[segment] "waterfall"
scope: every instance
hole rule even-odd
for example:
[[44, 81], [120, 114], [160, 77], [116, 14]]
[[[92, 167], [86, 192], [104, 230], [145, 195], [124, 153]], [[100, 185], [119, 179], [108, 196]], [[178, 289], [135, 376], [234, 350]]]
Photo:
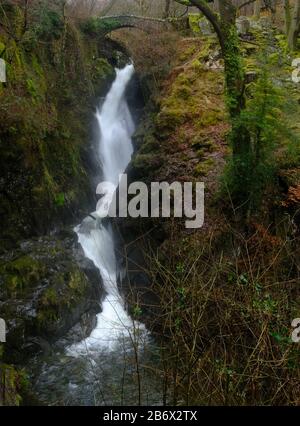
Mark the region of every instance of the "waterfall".
[[[87, 258], [91, 259], [99, 270], [102, 278], [106, 296], [102, 304], [102, 312], [97, 315], [97, 324], [90, 336], [83, 341], [68, 348], [68, 353], [76, 355], [101, 349], [112, 350], [117, 343], [136, 334], [137, 328], [145, 332], [145, 327], [141, 324], [133, 321], [127, 313], [121, 296], [118, 289], [117, 280], [118, 273], [115, 252], [114, 238], [111, 226], [101, 226], [98, 221], [89, 217], [84, 219], [83, 223], [75, 228], [80, 243]], [[134, 65], [127, 65], [122, 70], [116, 69], [116, 78], [101, 108], [97, 110], [96, 116], [100, 131], [99, 147], [98, 151], [103, 173], [103, 180], [118, 185], [119, 175], [124, 172], [131, 158], [133, 151], [132, 138], [135, 128], [125, 97], [125, 90], [134, 72]]]
[[134, 125], [124, 94], [126, 87], [134, 72], [134, 65], [127, 65], [123, 70], [116, 70], [117, 74], [116, 78], [108, 94], [102, 107], [101, 111], [97, 110], [97, 118], [102, 136], [100, 141], [99, 152], [103, 168], [103, 172], [104, 180], [117, 185], [118, 183], [119, 174], [123, 173], [131, 159], [133, 151], [132, 143], [131, 139], [135, 129]]

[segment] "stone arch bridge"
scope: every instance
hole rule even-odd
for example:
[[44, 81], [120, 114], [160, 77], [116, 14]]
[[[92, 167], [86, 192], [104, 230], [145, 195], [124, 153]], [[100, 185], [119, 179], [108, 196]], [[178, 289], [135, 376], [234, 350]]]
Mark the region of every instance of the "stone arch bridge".
[[178, 19], [174, 20], [145, 17], [138, 16], [134, 15], [121, 15], [119, 16], [107, 16], [95, 18], [97, 25], [97, 32], [103, 36], [113, 31], [124, 28], [136, 28], [149, 33], [157, 31], [187, 28], [188, 26], [188, 19]]

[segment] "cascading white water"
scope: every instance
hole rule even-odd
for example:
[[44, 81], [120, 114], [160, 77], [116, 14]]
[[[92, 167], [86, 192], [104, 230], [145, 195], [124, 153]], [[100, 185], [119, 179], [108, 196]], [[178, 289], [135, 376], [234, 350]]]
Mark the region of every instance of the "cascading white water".
[[101, 111], [97, 110], [97, 118], [102, 135], [99, 150], [102, 163], [104, 180], [118, 185], [119, 175], [124, 172], [131, 158], [133, 151], [132, 142], [132, 138], [135, 128], [124, 94], [126, 87], [134, 72], [134, 65], [127, 65], [123, 70], [117, 70], [117, 76], [108, 94], [102, 107]]
[[[136, 335], [136, 329], [145, 330], [143, 325], [132, 320], [126, 312], [123, 301], [118, 291], [117, 278], [117, 267], [115, 255], [113, 233], [111, 227], [100, 226], [99, 221], [88, 217], [75, 230], [86, 257], [93, 261], [95, 265], [99, 270], [102, 278], [105, 290], [107, 294], [102, 304], [102, 311], [97, 317], [97, 325], [88, 338], [83, 341], [68, 348], [68, 353], [75, 355], [95, 351], [101, 348], [110, 350], [123, 338], [127, 339], [132, 332]], [[134, 65], [127, 65], [124, 69], [116, 70], [117, 76], [107, 96], [101, 109], [97, 111], [96, 116], [100, 129], [101, 135], [99, 143], [99, 157], [101, 161], [104, 181], [118, 185], [119, 175], [125, 171], [133, 153], [132, 138], [135, 128], [125, 97], [125, 90], [134, 72]]]

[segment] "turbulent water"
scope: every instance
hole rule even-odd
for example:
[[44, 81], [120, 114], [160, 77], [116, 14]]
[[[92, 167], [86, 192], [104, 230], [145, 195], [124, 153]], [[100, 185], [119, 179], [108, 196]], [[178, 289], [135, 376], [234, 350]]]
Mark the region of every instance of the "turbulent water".
[[[137, 360], [144, 365], [158, 365], [158, 356], [144, 325], [132, 319], [126, 311], [123, 300], [119, 292], [117, 282], [119, 273], [115, 254], [114, 239], [112, 228], [101, 224], [101, 218], [95, 220], [88, 216], [75, 230], [86, 257], [93, 261], [101, 275], [106, 294], [101, 313], [97, 315], [97, 324], [90, 336], [80, 342], [69, 345], [63, 349], [59, 348], [55, 354], [38, 361], [33, 367], [33, 376], [35, 380], [35, 389], [41, 400], [48, 404], [61, 404], [92, 405], [109, 404], [113, 405], [142, 403], [147, 404], [161, 403], [153, 368], [136, 367]], [[133, 153], [132, 136], [135, 130], [135, 126], [125, 98], [125, 90], [134, 72], [134, 65], [128, 65], [124, 68], [116, 71], [116, 78], [101, 108], [97, 110], [96, 116], [100, 131], [98, 151], [104, 181], [118, 185], [119, 175], [125, 171]], [[97, 218], [97, 213], [93, 212], [92, 216]]]

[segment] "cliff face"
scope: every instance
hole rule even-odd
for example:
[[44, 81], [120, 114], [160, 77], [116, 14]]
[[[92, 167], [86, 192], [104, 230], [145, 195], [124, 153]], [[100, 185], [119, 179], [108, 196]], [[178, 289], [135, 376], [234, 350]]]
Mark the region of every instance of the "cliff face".
[[88, 144], [92, 137], [91, 127], [93, 112], [97, 98], [105, 95], [107, 89], [114, 76], [113, 60], [114, 46], [95, 38], [87, 38], [73, 23], [64, 23], [52, 12], [46, 10], [44, 17], [23, 34], [20, 22], [20, 9], [6, 6], [6, 16], [14, 33], [13, 37], [2, 29], [0, 33], [0, 47], [1, 57], [7, 62], [7, 82], [0, 85], [0, 139], [1, 153], [0, 166], [1, 170], [0, 187], [2, 200], [1, 205], [1, 247], [11, 247], [20, 238], [46, 233], [56, 225], [73, 222], [87, 212], [93, 198], [88, 173], [93, 173]]

